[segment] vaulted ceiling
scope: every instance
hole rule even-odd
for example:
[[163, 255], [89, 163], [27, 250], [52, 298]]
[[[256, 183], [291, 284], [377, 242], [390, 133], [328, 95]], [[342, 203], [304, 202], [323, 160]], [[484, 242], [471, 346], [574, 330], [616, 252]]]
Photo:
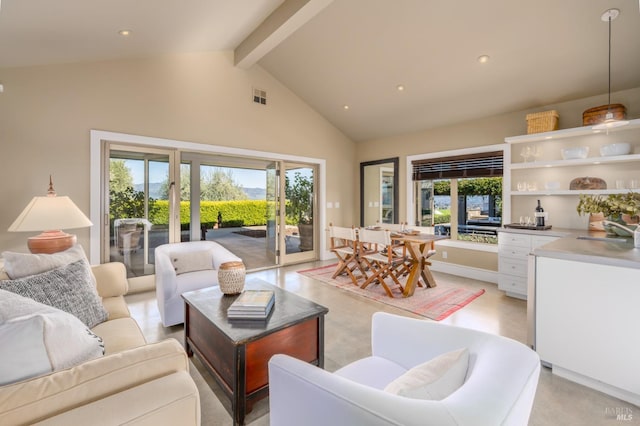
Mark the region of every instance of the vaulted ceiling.
[[[126, 0], [2, 0], [0, 12], [0, 84], [3, 67], [11, 67], [135, 57], [180, 52], [234, 50], [238, 67], [261, 66], [355, 141], [368, 140], [606, 93], [608, 89], [608, 24], [600, 19], [603, 12], [611, 7], [620, 9], [620, 15], [612, 24], [611, 91], [640, 87], [640, 6], [637, 0], [537, 0], [533, 1], [475, 0], [447, 1], [419, 0]], [[126, 38], [117, 33], [124, 29], [132, 31]], [[483, 64], [477, 59], [484, 54], [490, 58]]]

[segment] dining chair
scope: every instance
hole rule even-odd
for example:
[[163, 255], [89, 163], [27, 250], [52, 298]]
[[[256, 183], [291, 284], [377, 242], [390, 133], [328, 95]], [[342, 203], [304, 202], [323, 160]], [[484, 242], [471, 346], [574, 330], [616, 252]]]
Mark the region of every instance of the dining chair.
[[405, 291], [402, 284], [398, 278], [398, 271], [402, 268], [406, 261], [406, 256], [396, 250], [401, 247], [401, 244], [394, 244], [391, 238], [391, 232], [388, 230], [373, 230], [365, 228], [360, 228], [358, 232], [359, 258], [363, 267], [367, 272], [366, 281], [360, 286], [363, 290], [372, 283], [376, 283], [381, 285], [389, 297], [394, 297], [391, 289], [385, 279], [390, 278], [395, 285], [399, 287], [401, 292]]
[[[332, 277], [335, 278], [342, 274], [346, 274], [352, 279], [353, 283], [357, 285], [358, 278], [366, 276], [365, 272], [358, 258], [358, 236], [355, 227], [340, 227], [329, 224], [330, 250], [337, 257], [339, 262]], [[358, 269], [362, 275], [357, 276], [353, 273]]]

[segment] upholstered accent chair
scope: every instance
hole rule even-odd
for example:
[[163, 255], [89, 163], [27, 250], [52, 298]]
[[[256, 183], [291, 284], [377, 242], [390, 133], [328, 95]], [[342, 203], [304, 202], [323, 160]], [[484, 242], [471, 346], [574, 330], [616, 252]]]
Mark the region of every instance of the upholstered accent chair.
[[162, 322], [165, 327], [183, 323], [184, 319], [184, 301], [180, 295], [185, 292], [218, 285], [218, 269], [222, 263], [243, 260], [218, 243], [211, 241], [193, 241], [191, 242], [171, 243], [158, 246], [155, 250], [155, 278], [157, 302]]
[[[378, 425], [527, 425], [532, 407], [540, 374], [540, 359], [535, 352], [523, 344], [508, 338], [470, 329], [379, 312], [372, 317], [372, 355], [354, 362], [332, 373], [281, 353], [269, 360], [270, 422], [271, 426]], [[461, 369], [459, 360], [455, 363], [458, 382], [443, 397], [441, 390], [408, 389], [404, 392], [397, 392], [406, 382], [407, 376], [415, 382], [420, 376], [411, 377], [414, 371], [419, 370], [426, 364], [436, 364], [435, 373], [443, 373], [443, 362], [435, 363], [451, 353], [457, 353], [464, 348], [467, 357]], [[440, 387], [451, 379], [447, 377], [435, 381], [430, 386]], [[442, 396], [436, 398], [424, 398], [425, 394], [438, 394]]]

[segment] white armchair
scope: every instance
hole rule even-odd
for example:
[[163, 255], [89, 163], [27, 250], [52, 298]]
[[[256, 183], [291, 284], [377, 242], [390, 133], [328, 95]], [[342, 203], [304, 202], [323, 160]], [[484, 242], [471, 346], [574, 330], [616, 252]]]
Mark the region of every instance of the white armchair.
[[[332, 373], [286, 355], [274, 355], [269, 362], [270, 422], [272, 426], [304, 425], [308, 426], [343, 425], [526, 425], [532, 408], [540, 372], [540, 359], [535, 352], [523, 344], [507, 338], [474, 330], [378, 312], [372, 317], [372, 356], [356, 361]], [[469, 365], [463, 385], [442, 400], [423, 400], [394, 395], [383, 390], [391, 382], [408, 370], [437, 356], [464, 347], [469, 349]]]
[[[218, 285], [218, 269], [222, 263], [242, 260], [218, 243], [211, 241], [191, 241], [193, 242], [172, 243], [160, 245], [155, 250], [155, 278], [157, 302], [162, 322], [165, 327], [182, 323], [184, 319], [184, 302], [180, 295], [185, 292]], [[186, 268], [184, 273], [176, 272], [176, 262], [177, 258], [184, 262]]]

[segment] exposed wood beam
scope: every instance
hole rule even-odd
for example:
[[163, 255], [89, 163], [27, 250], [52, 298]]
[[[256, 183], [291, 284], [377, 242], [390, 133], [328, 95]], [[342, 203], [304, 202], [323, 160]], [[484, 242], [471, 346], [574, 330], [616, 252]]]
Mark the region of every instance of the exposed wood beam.
[[234, 60], [236, 66], [247, 69], [251, 67], [270, 51], [294, 32], [310, 20], [334, 0], [286, 0], [263, 21], [234, 51]]

